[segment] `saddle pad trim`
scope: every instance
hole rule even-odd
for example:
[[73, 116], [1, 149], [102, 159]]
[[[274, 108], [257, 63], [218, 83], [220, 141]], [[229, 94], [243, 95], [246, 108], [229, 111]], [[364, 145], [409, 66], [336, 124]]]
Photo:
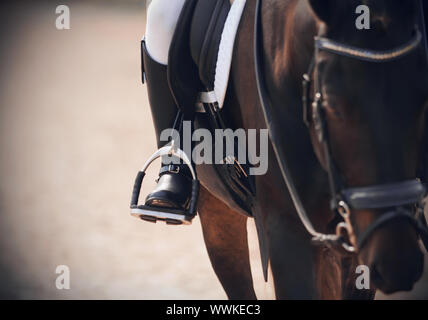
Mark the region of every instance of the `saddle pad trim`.
[[214, 86], [214, 91], [218, 100], [219, 108], [223, 107], [227, 89], [229, 79], [235, 41], [237, 32], [245, 6], [247, 0], [235, 0], [233, 3], [226, 20], [224, 29], [222, 33], [217, 61]]

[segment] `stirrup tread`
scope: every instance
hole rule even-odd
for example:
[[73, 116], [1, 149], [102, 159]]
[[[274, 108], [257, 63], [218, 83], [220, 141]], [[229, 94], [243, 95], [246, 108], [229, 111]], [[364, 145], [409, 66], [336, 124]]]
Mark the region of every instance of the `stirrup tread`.
[[169, 225], [190, 225], [195, 215], [191, 215], [182, 210], [177, 209], [159, 208], [155, 207], [151, 207], [144, 205], [139, 206], [135, 206], [131, 208], [131, 215], [146, 221], [155, 223], [158, 221], [164, 222]]

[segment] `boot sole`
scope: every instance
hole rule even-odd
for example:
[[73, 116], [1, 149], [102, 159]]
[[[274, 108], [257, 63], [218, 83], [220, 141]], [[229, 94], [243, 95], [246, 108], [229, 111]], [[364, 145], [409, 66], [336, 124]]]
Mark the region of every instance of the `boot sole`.
[[133, 216], [149, 222], [155, 223], [158, 221], [164, 222], [170, 225], [191, 225], [194, 217], [183, 213], [183, 211], [174, 209], [160, 208], [144, 206], [139, 206], [131, 209], [131, 215]]

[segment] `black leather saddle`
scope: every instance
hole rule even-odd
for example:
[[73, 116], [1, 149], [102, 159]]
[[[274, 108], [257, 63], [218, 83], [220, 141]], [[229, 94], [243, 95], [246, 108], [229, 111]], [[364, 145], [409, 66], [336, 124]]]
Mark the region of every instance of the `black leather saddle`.
[[193, 113], [199, 92], [204, 91], [210, 91], [214, 88], [215, 71], [222, 32], [228, 14], [231, 7], [230, 0], [186, 0], [178, 22], [176, 28], [170, 48], [168, 64], [168, 78], [170, 86], [179, 108], [185, 113]]

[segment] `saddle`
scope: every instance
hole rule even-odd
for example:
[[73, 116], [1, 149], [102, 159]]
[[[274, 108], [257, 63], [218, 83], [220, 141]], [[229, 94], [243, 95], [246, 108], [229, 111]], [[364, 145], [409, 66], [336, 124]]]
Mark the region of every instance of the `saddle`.
[[[197, 113], [198, 126], [210, 130], [213, 134], [216, 129], [227, 129], [222, 111], [226, 94], [232, 59], [234, 41], [246, 0], [186, 0], [179, 18], [169, 51], [168, 70], [168, 79], [171, 90], [177, 104], [185, 119], [193, 119]], [[233, 199], [240, 208], [250, 216], [255, 191], [253, 178], [249, 174], [249, 166], [239, 162], [233, 157], [224, 153], [223, 163], [213, 165], [216, 173]], [[239, 149], [235, 140], [235, 152]]]

